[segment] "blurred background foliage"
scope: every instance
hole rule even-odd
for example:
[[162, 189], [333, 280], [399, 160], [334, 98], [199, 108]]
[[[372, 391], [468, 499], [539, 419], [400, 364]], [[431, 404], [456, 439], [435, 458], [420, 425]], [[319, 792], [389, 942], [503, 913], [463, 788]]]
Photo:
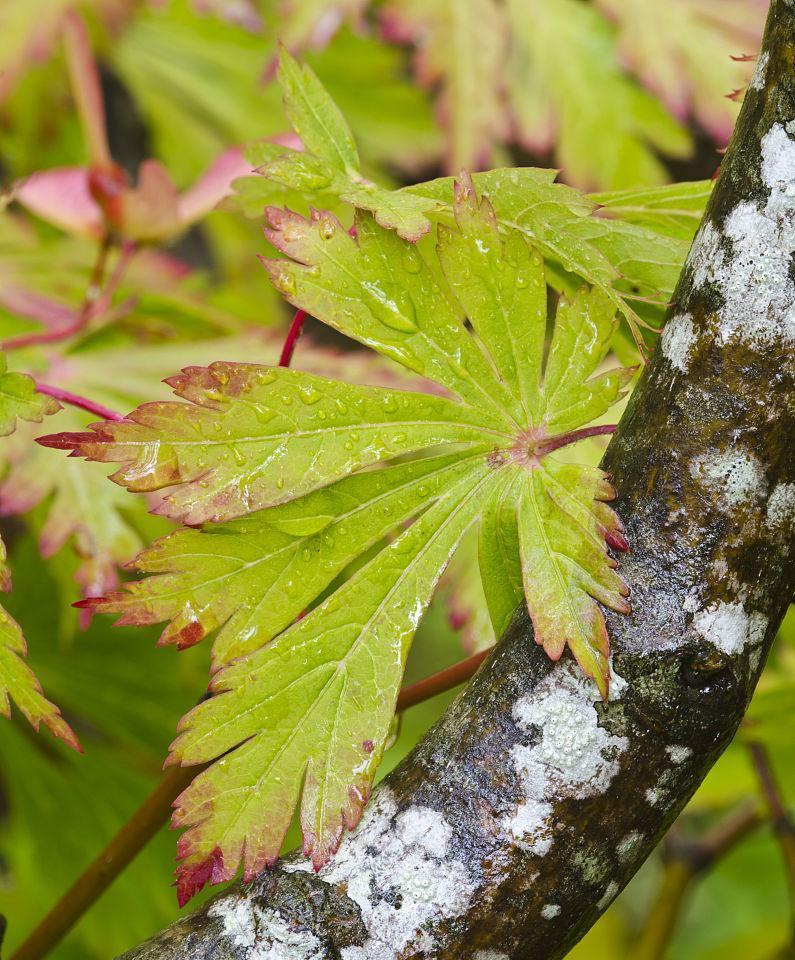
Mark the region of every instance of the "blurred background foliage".
[[[156, 158], [183, 191], [227, 148], [265, 139], [292, 143], [273, 77], [278, 38], [309, 61], [346, 115], [360, 146], [363, 173], [387, 186], [413, 183], [449, 172], [503, 165], [559, 165], [562, 180], [583, 189], [608, 190], [707, 178], [714, 172], [753, 66], [766, 6], [764, 0], [239, 0], [0, 0], [0, 334], [16, 366], [121, 411], [168, 393], [161, 380], [184, 365], [220, 359], [276, 362], [289, 315], [254, 260], [266, 247], [257, 223], [264, 196], [249, 180], [217, 210], [132, 256], [109, 299], [63, 348], [61, 335], [87, 308], [99, 242], [83, 229], [28, 213], [13, 198], [35, 171], [85, 164], [90, 158], [62, 44], [63, 15], [70, 6], [84, 15], [100, 70], [111, 155], [134, 181], [145, 158]], [[82, 740], [86, 754], [74, 755], [46, 735], [35, 735], [18, 715], [0, 723], [0, 911], [8, 920], [5, 950], [12, 950], [152, 789], [177, 721], [206, 688], [207, 650], [156, 649], [157, 630], [112, 628], [106, 618], [82, 623], [71, 603], [115, 584], [119, 566], [170, 525], [147, 512], [147, 504], [108, 482], [102, 465], [70, 461], [31, 442], [40, 433], [79, 428], [93, 417], [65, 408], [43, 426], [26, 423], [0, 443], [0, 509], [15, 587], [5, 605], [24, 628], [33, 668]], [[763, 743], [785, 799], [794, 795], [795, 616], [788, 616], [743, 731], [707, 779], [672, 834], [572, 956], [744, 960], [777, 956], [792, 935], [786, 869], [749, 751], [750, 742]], [[178, 914], [171, 879], [176, 840], [165, 828], [52, 954], [64, 960], [111, 957], [154, 932]], [[467, 589], [467, 552], [462, 553], [422, 626], [409, 663], [407, 681], [423, 678], [483, 642], [482, 611]], [[366, 359], [314, 324], [295, 362], [317, 372], [362, 380]], [[381, 773], [398, 763], [455, 694], [449, 693], [406, 712]], [[728, 818], [744, 825], [691, 884], [686, 864], [696, 844]], [[648, 932], [657, 922], [674, 932], [669, 948]], [[684, 890], [674, 923], [664, 913]], [[603, 446], [593, 441], [589, 453], [596, 462]]]

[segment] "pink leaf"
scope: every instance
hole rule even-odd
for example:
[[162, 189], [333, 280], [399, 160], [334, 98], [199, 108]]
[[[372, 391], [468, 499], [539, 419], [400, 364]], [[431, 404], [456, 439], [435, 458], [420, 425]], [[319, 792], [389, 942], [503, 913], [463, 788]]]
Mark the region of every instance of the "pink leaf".
[[179, 231], [180, 225], [176, 187], [166, 169], [159, 161], [150, 159], [143, 162], [140, 167], [137, 187], [125, 190], [121, 197], [120, 221], [118, 225], [125, 236], [133, 240], [144, 241], [157, 241], [171, 236]]
[[29, 210], [44, 220], [69, 233], [99, 237], [103, 230], [103, 218], [101, 209], [94, 199], [89, 188], [89, 176], [86, 168], [72, 167], [63, 167], [34, 173], [19, 185], [14, 198]]
[[181, 195], [178, 201], [178, 217], [183, 226], [189, 225], [214, 209], [219, 202], [231, 193], [231, 184], [235, 179], [252, 173], [251, 164], [244, 158], [242, 148], [234, 147], [221, 153], [199, 179]]

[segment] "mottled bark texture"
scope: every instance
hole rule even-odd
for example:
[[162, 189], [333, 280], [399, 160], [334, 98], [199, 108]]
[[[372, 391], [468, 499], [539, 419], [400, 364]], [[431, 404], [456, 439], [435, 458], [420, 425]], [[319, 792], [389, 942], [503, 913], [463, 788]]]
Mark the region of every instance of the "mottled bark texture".
[[616, 673], [610, 703], [599, 703], [595, 689], [567, 658], [553, 665], [535, 644], [525, 614], [519, 615], [473, 682], [407, 759], [378, 788], [361, 824], [319, 876], [293, 857], [248, 886], [237, 885], [126, 956], [130, 960], [229, 958], [267, 960], [399, 960], [427, 956], [445, 960], [549, 960], [565, 955], [635, 873], [736, 731], [794, 586], [795, 448], [793, 393], [795, 322], [795, 0], [773, 0], [762, 57], [706, 216], [682, 276], [667, 329], [604, 460], [614, 476], [633, 551], [622, 564], [634, 598], [631, 616], [609, 615]]

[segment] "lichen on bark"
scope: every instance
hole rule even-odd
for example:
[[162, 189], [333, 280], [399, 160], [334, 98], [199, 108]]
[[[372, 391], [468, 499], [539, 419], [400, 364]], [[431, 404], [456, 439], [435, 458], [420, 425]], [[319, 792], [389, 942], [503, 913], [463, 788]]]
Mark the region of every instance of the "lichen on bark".
[[622, 565], [634, 599], [631, 616], [607, 613], [617, 677], [611, 700], [604, 704], [567, 659], [553, 665], [533, 642], [531, 625], [521, 610], [475, 679], [418, 746], [378, 788], [359, 828], [345, 839], [337, 857], [316, 875], [295, 855], [247, 886], [237, 884], [126, 956], [127, 960], [234, 958], [243, 960], [390, 960], [427, 956], [443, 960], [554, 960], [564, 955], [601, 914], [643, 862], [737, 729], [795, 585], [795, 436], [793, 328], [795, 312], [795, 6], [792, 0], [772, 0], [761, 61], [670, 313], [670, 324], [605, 456], [633, 550]]

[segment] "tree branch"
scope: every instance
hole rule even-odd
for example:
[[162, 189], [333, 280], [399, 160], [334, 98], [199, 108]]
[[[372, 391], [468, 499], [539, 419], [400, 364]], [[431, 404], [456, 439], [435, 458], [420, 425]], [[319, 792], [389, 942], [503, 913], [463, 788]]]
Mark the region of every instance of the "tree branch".
[[254, 958], [271, 954], [302, 960], [388, 960], [426, 956], [442, 960], [558, 960], [586, 933], [643, 862], [736, 732], [795, 584], [795, 467], [790, 438], [795, 434], [793, 332], [795, 285], [790, 274], [795, 226], [795, 10], [792, 0], [773, 0], [757, 80], [751, 85], [705, 217], [674, 298], [666, 330], [605, 456], [633, 548], [622, 568], [633, 594], [632, 615], [607, 614], [614, 652], [613, 699], [604, 704], [568, 657], [553, 665], [534, 642], [527, 616], [521, 611], [470, 685], [412, 753], [379, 785], [360, 825], [319, 875], [296, 853], [246, 886], [238, 884], [127, 955], [127, 960]]

